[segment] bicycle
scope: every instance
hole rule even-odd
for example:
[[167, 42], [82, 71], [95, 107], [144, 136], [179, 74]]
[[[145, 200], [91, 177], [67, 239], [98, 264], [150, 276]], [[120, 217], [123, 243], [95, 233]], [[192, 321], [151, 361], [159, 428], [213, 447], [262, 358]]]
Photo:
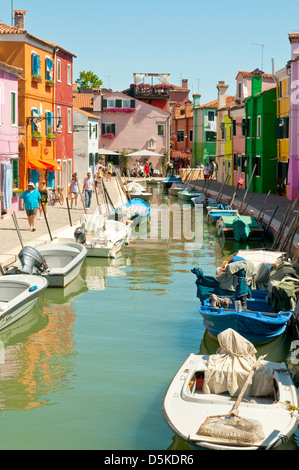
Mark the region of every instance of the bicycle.
[[64, 187], [60, 186], [56, 187], [58, 188], [53, 188], [51, 191], [49, 202], [49, 205], [54, 205], [58, 203], [59, 202], [61, 206], [64, 203], [63, 188]]

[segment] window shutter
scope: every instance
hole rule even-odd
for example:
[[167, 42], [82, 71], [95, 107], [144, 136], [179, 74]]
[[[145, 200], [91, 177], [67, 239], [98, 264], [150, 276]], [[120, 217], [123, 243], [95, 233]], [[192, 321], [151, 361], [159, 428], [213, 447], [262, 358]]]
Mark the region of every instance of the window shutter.
[[242, 119], [242, 135], [245, 136], [246, 134], [246, 119]]
[[279, 125], [281, 124], [281, 118], [276, 118], [276, 138], [278, 139], [282, 139], [283, 137], [283, 132], [284, 126]]
[[92, 125], [93, 124], [89, 123], [89, 135], [90, 139], [92, 135]]
[[120, 99], [116, 99], [116, 107], [118, 108], [122, 108], [122, 100]]
[[37, 71], [36, 70], [37, 75], [40, 75], [40, 57], [38, 54], [36, 57], [36, 69]]
[[102, 102], [102, 109], [107, 108], [107, 99], [103, 99]]
[[236, 120], [233, 120], [232, 123], [232, 135], [235, 136], [236, 136]]
[[105, 134], [105, 123], [102, 123], [102, 134]]
[[89, 167], [93, 167], [93, 153], [89, 153]]
[[19, 185], [19, 160], [12, 160], [13, 178], [13, 182], [16, 186], [18, 189]]
[[32, 75], [36, 75], [36, 54], [34, 53], [32, 53], [31, 56], [32, 73]]
[[136, 100], [132, 99], [130, 101], [130, 108], [135, 108], [135, 101]]
[[113, 123], [111, 127], [112, 127], [112, 132], [115, 136], [115, 124]]

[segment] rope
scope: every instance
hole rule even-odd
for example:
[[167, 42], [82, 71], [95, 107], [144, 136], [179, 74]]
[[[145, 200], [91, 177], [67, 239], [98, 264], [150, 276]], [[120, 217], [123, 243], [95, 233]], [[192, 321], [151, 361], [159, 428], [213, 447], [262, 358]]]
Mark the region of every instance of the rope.
[[[290, 412], [290, 414], [295, 411], [299, 411], [299, 407], [296, 406], [292, 404], [288, 404], [280, 401], [277, 402], [283, 404], [289, 408]], [[297, 419], [299, 419], [299, 416], [297, 416]]]

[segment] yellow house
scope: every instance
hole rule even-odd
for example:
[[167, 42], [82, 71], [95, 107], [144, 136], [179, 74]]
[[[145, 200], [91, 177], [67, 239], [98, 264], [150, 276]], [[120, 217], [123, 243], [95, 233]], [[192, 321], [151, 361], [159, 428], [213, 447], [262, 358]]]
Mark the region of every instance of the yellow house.
[[286, 194], [287, 190], [288, 160], [289, 162], [289, 121], [290, 99], [290, 77], [287, 73], [287, 68], [285, 67], [274, 74], [277, 80], [277, 118], [276, 125], [277, 147], [277, 173], [278, 191], [282, 194]]
[[53, 69], [55, 49], [55, 45], [31, 35], [25, 30], [24, 17], [25, 10], [15, 10], [15, 26], [11, 26], [0, 23], [0, 60], [24, 70], [24, 74], [19, 82], [19, 152], [21, 157], [19, 161], [19, 187], [25, 190], [29, 177], [36, 185], [39, 179], [44, 178], [46, 170], [54, 170], [55, 162], [55, 142], [53, 132], [54, 108], [54, 92]]

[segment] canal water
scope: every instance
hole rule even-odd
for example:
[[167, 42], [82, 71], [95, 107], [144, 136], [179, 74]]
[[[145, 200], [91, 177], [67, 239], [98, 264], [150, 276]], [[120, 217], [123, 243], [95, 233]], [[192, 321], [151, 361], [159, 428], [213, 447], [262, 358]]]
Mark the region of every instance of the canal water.
[[[2, 450], [24, 449], [117, 450], [186, 450], [188, 446], [173, 434], [162, 417], [161, 406], [164, 393], [175, 372], [189, 353], [214, 353], [219, 345], [207, 336], [198, 311], [198, 300], [196, 296], [195, 276], [191, 272], [192, 267], [201, 267], [207, 275], [214, 275], [218, 264], [240, 247], [232, 244], [221, 245], [215, 237], [215, 231], [205, 223], [201, 223], [199, 239], [193, 239], [182, 233], [179, 237], [177, 228], [187, 223], [183, 217], [175, 219], [174, 215], [181, 214], [185, 205], [188, 209], [185, 215], [192, 218], [190, 227], [194, 229], [194, 207], [190, 204], [181, 205], [176, 198], [168, 198], [161, 188], [153, 187], [153, 203], [173, 208], [169, 237], [148, 237], [144, 228], [124, 251], [123, 256], [111, 261], [103, 259], [86, 259], [78, 278], [65, 289], [47, 289], [31, 312], [17, 323], [0, 334], [0, 340], [4, 346], [0, 362], [0, 422]], [[289, 348], [288, 342], [282, 341], [266, 347], [270, 360], [286, 360]], [[299, 450], [299, 434], [278, 449]]]

